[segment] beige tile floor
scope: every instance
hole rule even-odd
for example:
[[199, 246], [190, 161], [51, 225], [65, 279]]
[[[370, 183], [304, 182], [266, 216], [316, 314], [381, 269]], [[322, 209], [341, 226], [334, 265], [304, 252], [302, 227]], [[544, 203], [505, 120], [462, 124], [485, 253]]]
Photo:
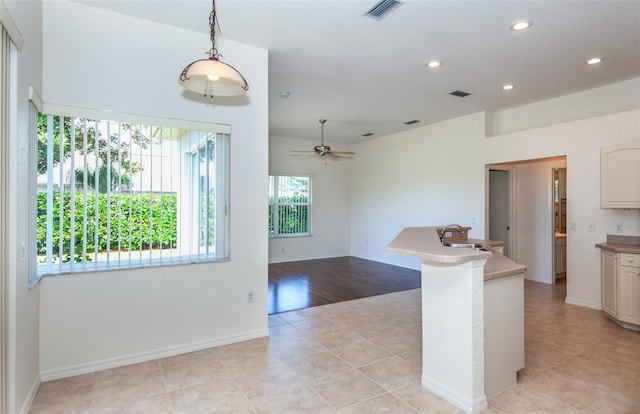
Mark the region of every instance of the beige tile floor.
[[[269, 316], [271, 337], [113, 369], [42, 384], [30, 412], [35, 413], [401, 413], [459, 413], [456, 408], [420, 387], [420, 290], [417, 289]], [[564, 287], [525, 282], [526, 345], [526, 368], [520, 372], [518, 384], [490, 399], [488, 413], [640, 413], [640, 333], [621, 329], [600, 312], [564, 304]]]

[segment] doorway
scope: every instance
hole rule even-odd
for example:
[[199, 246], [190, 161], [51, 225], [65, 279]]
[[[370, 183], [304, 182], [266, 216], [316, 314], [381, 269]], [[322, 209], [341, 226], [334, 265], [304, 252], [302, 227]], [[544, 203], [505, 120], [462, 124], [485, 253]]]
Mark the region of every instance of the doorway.
[[513, 179], [511, 169], [489, 169], [489, 203], [488, 238], [491, 240], [504, 241], [503, 254], [515, 261], [515, 249], [511, 247], [512, 239], [510, 236], [512, 228], [511, 218], [515, 215], [511, 211], [513, 204], [511, 187]]
[[[561, 277], [566, 277], [566, 231], [567, 219], [566, 186], [566, 156], [526, 160], [486, 165], [486, 239], [505, 240], [505, 254], [511, 259], [526, 266], [525, 279], [548, 284], [556, 283], [556, 267], [565, 271], [558, 273], [558, 281], [566, 281]], [[565, 226], [564, 233], [558, 232], [558, 244], [564, 242], [565, 250], [558, 247], [556, 256], [556, 211], [558, 211], [558, 230]], [[555, 207], [556, 194], [555, 177], [556, 169], [558, 173], [558, 208]]]

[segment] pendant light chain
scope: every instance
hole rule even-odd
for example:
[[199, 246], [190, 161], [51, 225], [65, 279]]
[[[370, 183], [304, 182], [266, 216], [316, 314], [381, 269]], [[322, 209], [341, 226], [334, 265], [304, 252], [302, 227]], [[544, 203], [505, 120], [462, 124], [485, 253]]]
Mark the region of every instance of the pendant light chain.
[[217, 49], [216, 40], [216, 29], [220, 30], [217, 14], [215, 0], [212, 0], [212, 9], [209, 16], [209, 20], [211, 49], [205, 53], [208, 58], [191, 62], [182, 71], [178, 79], [179, 84], [189, 91], [213, 98], [215, 96], [235, 96], [243, 94], [250, 88], [244, 77], [240, 72], [232, 66], [219, 60], [222, 56]]
[[210, 40], [212, 44], [212, 47], [209, 52], [206, 52], [210, 59], [219, 60], [219, 57], [222, 57], [217, 50], [215, 41], [215, 37], [216, 23], [219, 27], [219, 23], [217, 17], [215, 4], [215, 0], [212, 0], [212, 10], [209, 17], [210, 35]]

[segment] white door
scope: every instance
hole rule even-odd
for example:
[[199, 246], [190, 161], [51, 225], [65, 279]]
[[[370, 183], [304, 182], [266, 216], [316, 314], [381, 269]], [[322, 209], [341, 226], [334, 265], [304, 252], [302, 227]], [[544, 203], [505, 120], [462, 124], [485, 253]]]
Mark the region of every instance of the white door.
[[509, 250], [509, 208], [510, 188], [509, 177], [510, 171], [498, 170], [490, 170], [489, 175], [489, 239], [493, 240], [504, 241], [504, 255], [511, 258], [511, 253]]

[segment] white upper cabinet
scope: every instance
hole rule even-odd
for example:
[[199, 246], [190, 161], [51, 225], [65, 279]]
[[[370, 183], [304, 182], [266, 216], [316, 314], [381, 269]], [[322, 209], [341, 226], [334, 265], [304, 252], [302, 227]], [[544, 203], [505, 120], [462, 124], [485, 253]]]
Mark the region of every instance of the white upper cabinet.
[[601, 148], [601, 208], [615, 208], [640, 209], [640, 143], [626, 144]]

